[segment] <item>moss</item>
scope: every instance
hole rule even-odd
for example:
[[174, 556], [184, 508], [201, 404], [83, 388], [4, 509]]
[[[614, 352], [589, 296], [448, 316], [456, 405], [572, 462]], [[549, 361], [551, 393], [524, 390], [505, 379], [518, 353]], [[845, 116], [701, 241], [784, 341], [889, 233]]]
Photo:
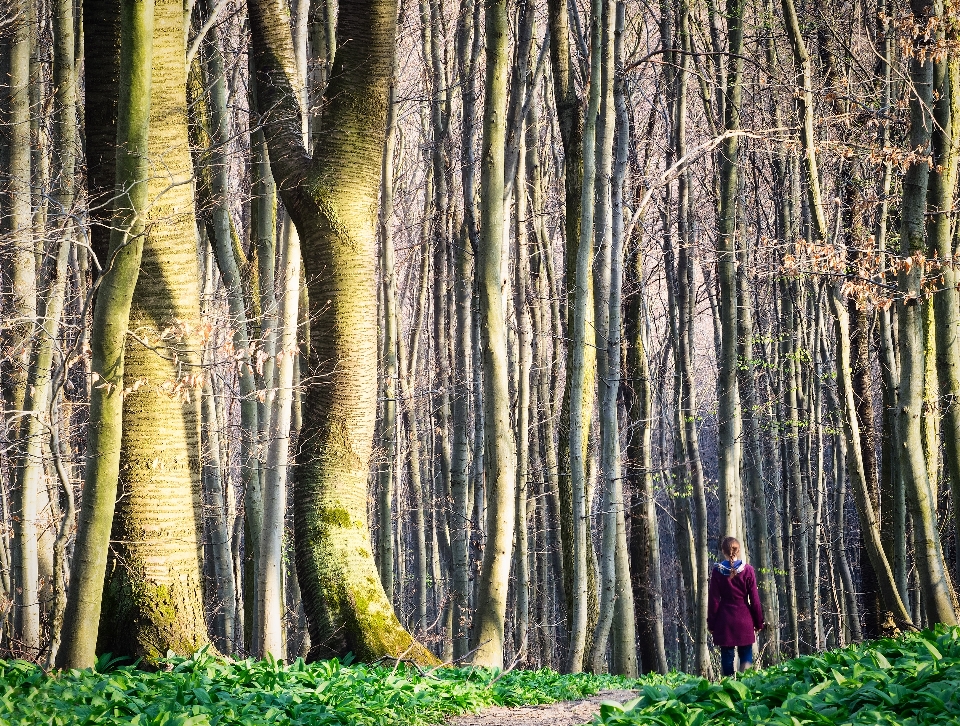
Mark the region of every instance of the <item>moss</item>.
[[203, 616], [192, 594], [198, 585], [189, 580], [158, 583], [144, 579], [141, 569], [119, 567], [114, 564], [105, 584], [98, 647], [99, 653], [110, 652], [116, 656], [142, 660], [149, 666], [154, 665], [170, 651], [187, 657], [207, 643]]
[[344, 528], [348, 528], [352, 525], [349, 513], [344, 507], [321, 507], [319, 513], [319, 520], [324, 524]]

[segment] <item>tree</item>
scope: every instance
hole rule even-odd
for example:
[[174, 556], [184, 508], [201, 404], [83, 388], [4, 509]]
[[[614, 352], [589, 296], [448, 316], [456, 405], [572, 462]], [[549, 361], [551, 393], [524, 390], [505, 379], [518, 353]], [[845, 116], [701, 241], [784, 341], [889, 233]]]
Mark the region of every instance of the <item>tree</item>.
[[[59, 668], [88, 668], [94, 666], [105, 571], [120, 467], [124, 392], [124, 362], [130, 310], [139, 273], [148, 203], [148, 146], [151, 92], [154, 9], [152, 2], [124, 1], [120, 9], [120, 52], [116, 175], [113, 230], [106, 265], [100, 281], [91, 339], [92, 357], [91, 367], [101, 384], [93, 387], [87, 439], [88, 452], [85, 476], [86, 486], [81, 508], [64, 621], [65, 627], [56, 663]], [[91, 48], [99, 47], [97, 34], [87, 35]]]
[[132, 301], [124, 367], [124, 388], [131, 391], [124, 397], [120, 467], [121, 497], [115, 510], [111, 541], [115, 542], [107, 570], [98, 647], [99, 651], [154, 660], [171, 651], [188, 655], [208, 641], [201, 593], [200, 550], [201, 546], [199, 400], [202, 385], [199, 274], [196, 263], [197, 239], [187, 118], [184, 20], [181, 4], [165, 0], [155, 5], [148, 155], [150, 204], [139, 277]]
[[386, 122], [387, 89], [392, 72], [395, 45], [396, 3], [391, 0], [358, 0], [340, 5], [337, 28], [337, 49], [320, 122], [320, 135], [311, 160], [302, 142], [299, 91], [286, 3], [270, 0], [250, 0], [249, 9], [258, 87], [258, 102], [272, 167], [284, 204], [299, 232], [311, 306], [311, 372], [319, 381], [308, 388], [303, 401], [304, 436], [296, 461], [294, 500], [296, 561], [312, 644], [310, 656], [342, 655], [349, 651], [366, 660], [388, 655], [432, 662], [434, 658], [402, 628], [381, 585], [369, 543], [366, 501], [367, 466], [371, 450], [375, 409], [375, 388], [367, 384], [375, 378], [376, 346], [374, 274], [376, 214]]

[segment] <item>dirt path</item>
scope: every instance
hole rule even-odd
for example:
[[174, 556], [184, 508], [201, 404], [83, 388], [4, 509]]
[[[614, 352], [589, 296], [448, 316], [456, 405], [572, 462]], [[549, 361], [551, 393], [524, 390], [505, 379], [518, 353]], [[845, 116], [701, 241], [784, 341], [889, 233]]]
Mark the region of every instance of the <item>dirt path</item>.
[[513, 708], [501, 707], [492, 707], [475, 714], [456, 717], [447, 721], [447, 726], [579, 726], [590, 722], [599, 711], [599, 704], [603, 701], [613, 701], [622, 703], [635, 697], [636, 691], [619, 690], [602, 692], [582, 700], [562, 702], [539, 706], [526, 706]]

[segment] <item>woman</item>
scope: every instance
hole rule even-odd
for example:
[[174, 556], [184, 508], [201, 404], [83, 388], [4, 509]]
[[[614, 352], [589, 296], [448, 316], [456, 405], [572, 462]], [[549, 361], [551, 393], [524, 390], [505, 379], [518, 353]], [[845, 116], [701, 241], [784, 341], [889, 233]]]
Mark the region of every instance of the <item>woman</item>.
[[715, 644], [721, 648], [721, 666], [723, 676], [732, 676], [734, 672], [734, 655], [739, 651], [739, 662], [741, 672], [751, 667], [753, 662], [753, 645], [756, 639], [755, 633], [764, 628], [763, 616], [754, 568], [740, 559], [741, 545], [736, 538], [728, 536], [721, 542], [721, 551], [728, 558], [714, 567], [709, 585], [709, 601], [707, 625]]

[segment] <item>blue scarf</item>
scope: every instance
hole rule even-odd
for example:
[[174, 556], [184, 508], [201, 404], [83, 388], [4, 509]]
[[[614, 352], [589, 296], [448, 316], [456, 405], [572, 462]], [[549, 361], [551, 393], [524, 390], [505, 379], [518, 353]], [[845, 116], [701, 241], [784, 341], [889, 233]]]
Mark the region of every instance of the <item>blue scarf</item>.
[[730, 576], [734, 574], [739, 574], [745, 569], [745, 562], [742, 560], [737, 560], [732, 563], [727, 559], [716, 565], [716, 569], [722, 574], [726, 576]]

